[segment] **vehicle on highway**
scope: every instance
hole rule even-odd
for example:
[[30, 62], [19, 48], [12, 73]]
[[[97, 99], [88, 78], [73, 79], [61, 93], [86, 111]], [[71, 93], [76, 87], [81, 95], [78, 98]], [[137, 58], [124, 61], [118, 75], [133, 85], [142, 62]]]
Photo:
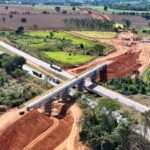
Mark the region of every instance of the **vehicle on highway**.
[[42, 80], [44, 80], [46, 78], [45, 75], [38, 71], [34, 69], [27, 65], [23, 65], [22, 69], [24, 70], [29, 74]]
[[62, 72], [62, 68], [56, 65], [52, 64], [50, 64], [50, 66], [51, 68], [60, 72]]

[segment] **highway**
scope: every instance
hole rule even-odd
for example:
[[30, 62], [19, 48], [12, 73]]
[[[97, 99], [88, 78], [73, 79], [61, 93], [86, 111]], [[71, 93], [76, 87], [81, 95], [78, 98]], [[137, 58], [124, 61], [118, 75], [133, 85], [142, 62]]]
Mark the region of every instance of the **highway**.
[[[54, 73], [64, 77], [70, 79], [70, 81], [68, 81], [63, 84], [58, 85], [58, 86], [47, 93], [40, 96], [26, 103], [25, 104], [26, 107], [33, 107], [37, 105], [38, 104], [42, 104], [47, 102], [47, 100], [58, 95], [59, 93], [64, 91], [66, 89], [71, 87], [75, 84], [79, 82], [81, 80], [85, 79], [93, 72], [106, 65], [107, 63], [107, 65], [112, 62], [106, 62], [99, 65], [77, 77], [75, 77], [67, 72], [65, 71], [59, 72], [51, 68], [49, 64], [30, 55], [8, 44], [1, 41], [0, 42], [0, 46], [1, 46], [16, 54], [21, 56], [30, 61]], [[92, 91], [93, 92], [101, 96], [105, 96], [118, 101], [119, 102], [133, 108], [138, 111], [141, 112], [147, 111], [150, 110], [150, 108], [139, 103], [134, 101], [135, 100], [130, 99], [125, 96], [111, 90], [104, 87], [98, 85], [91, 89]]]
[[60, 72], [50, 67], [50, 64], [47, 63], [32, 56], [24, 52], [23, 51], [16, 48], [2, 41], [0, 41], [0, 46], [4, 47], [5, 48], [11, 52], [16, 54], [17, 55], [24, 57], [26, 60], [31, 62], [46, 69], [55, 74], [63, 77], [69, 79], [71, 79], [75, 76], [63, 70]]
[[111, 99], [118, 101], [118, 102], [130, 107], [142, 113], [143, 112], [150, 110], [150, 108], [146, 106], [134, 101], [135, 100], [130, 99], [125, 96], [111, 90], [102, 86], [98, 85], [91, 89], [91, 91], [97, 94], [98, 95], [108, 97]]
[[102, 68], [106, 65], [110, 64], [112, 62], [110, 61], [103, 63], [99, 65], [98, 65], [90, 70], [77, 77], [74, 78], [69, 81], [64, 82], [66, 83], [61, 84], [57, 87], [40, 96], [24, 104], [25, 107], [28, 108], [34, 108], [38, 107], [38, 106], [46, 103], [52, 99], [54, 97], [59, 95], [59, 94], [67, 89], [68, 89], [72, 87], [76, 84], [82, 80], [83, 80], [93, 73], [93, 72], [98, 70], [98, 69]]

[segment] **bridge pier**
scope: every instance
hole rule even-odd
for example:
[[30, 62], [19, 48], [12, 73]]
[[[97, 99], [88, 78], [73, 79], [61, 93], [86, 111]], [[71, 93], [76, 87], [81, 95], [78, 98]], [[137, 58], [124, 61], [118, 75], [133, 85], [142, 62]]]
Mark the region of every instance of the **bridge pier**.
[[85, 86], [84, 87], [85, 83], [85, 80], [83, 78], [82, 80], [78, 82], [78, 89], [79, 91], [83, 91]]
[[105, 82], [103, 81], [107, 81], [107, 65], [104, 65], [106, 66], [102, 66], [104, 67], [99, 70], [100, 81]]
[[48, 103], [44, 104], [44, 110], [47, 115], [50, 116], [51, 112], [51, 102], [46, 102]]
[[94, 71], [91, 77], [91, 80], [94, 84], [96, 81], [97, 77], [97, 73], [98, 72]]
[[69, 95], [69, 89], [67, 88], [63, 90], [63, 92], [60, 97], [63, 99], [61, 100], [66, 100]]

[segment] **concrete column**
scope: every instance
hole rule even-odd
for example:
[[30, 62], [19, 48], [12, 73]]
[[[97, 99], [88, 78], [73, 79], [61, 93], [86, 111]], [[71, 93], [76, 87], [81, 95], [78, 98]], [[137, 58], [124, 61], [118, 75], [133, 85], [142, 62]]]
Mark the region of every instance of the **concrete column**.
[[78, 82], [78, 89], [79, 91], [83, 91], [84, 89], [85, 80], [83, 78], [82, 80]]
[[69, 89], [67, 88], [63, 90], [61, 98], [64, 100], [66, 100], [69, 95]]
[[100, 69], [99, 73], [100, 77], [100, 81], [107, 81], [107, 65], [104, 66], [104, 67]]
[[48, 115], [52, 114], [51, 113], [51, 102], [47, 102], [44, 106], [45, 113]]
[[91, 77], [91, 81], [95, 83], [97, 78], [97, 73], [98, 72], [94, 71]]

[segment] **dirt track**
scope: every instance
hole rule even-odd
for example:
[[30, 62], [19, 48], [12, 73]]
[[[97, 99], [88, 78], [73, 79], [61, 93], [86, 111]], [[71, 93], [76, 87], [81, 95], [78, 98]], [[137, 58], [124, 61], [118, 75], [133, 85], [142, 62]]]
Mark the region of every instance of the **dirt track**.
[[74, 119], [74, 123], [73, 124], [72, 129], [68, 138], [62, 143], [57, 147], [56, 148], [55, 150], [86, 150], [85, 146], [80, 143], [79, 140], [79, 135], [80, 129], [79, 122], [81, 118], [82, 114], [80, 107], [76, 104], [75, 104], [69, 109], [71, 113], [71, 114]]

